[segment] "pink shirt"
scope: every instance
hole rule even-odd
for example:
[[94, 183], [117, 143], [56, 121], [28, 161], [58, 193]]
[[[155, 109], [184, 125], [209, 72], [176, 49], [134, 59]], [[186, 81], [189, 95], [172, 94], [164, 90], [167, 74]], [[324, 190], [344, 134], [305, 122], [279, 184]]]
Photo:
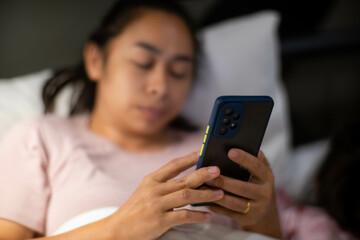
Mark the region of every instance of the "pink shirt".
[[[47, 235], [51, 234], [60, 226], [71, 218], [89, 210], [110, 206], [121, 206], [130, 196], [144, 176], [154, 171], [172, 159], [182, 156], [194, 151], [199, 151], [204, 133], [189, 133], [177, 131], [172, 132], [182, 139], [177, 143], [160, 152], [142, 154], [128, 152], [102, 137], [90, 131], [87, 126], [89, 116], [83, 115], [65, 119], [54, 116], [47, 116], [41, 119], [22, 123], [11, 130], [2, 140], [0, 147], [0, 217], [19, 223], [40, 233]], [[214, 214], [214, 221], [231, 227], [235, 226], [234, 222], [226, 217]]]

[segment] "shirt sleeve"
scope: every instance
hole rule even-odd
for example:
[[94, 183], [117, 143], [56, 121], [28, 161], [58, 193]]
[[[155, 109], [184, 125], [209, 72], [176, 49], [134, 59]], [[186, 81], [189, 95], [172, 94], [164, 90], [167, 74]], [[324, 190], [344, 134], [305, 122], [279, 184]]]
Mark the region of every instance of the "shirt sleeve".
[[42, 139], [39, 124], [35, 121], [30, 121], [19, 124], [12, 129], [1, 139], [0, 146], [0, 218], [15, 222], [27, 227], [41, 234], [45, 232], [45, 223], [48, 201], [50, 193], [49, 183], [47, 177], [47, 161], [45, 145]]

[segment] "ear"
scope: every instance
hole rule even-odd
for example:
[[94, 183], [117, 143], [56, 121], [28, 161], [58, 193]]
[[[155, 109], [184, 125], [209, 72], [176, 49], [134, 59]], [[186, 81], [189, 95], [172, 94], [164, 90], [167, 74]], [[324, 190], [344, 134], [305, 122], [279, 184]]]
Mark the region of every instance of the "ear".
[[87, 43], [84, 49], [83, 54], [85, 69], [89, 79], [96, 82], [100, 80], [103, 73], [103, 57], [102, 52], [96, 44], [92, 43]]

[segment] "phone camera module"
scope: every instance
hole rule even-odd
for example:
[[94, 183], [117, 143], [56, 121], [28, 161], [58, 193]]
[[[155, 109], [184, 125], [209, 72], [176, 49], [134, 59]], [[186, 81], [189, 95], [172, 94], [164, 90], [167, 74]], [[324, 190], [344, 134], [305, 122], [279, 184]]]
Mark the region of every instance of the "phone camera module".
[[227, 108], [226, 110], [225, 108], [224, 114], [228, 116], [232, 114], [233, 113], [233, 109], [231, 108]]
[[224, 118], [222, 121], [223, 126], [224, 125], [228, 125], [230, 123], [230, 119], [228, 118]]
[[219, 131], [219, 134], [222, 135], [226, 134], [228, 131], [227, 127], [221, 127]]

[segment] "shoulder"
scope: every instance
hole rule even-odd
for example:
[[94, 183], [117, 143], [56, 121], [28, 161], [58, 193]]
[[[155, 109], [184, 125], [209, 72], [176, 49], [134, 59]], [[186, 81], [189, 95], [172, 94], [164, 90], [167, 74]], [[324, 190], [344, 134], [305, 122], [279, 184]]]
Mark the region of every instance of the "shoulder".
[[74, 134], [76, 129], [78, 129], [79, 125], [80, 124], [85, 121], [85, 115], [74, 116], [70, 117], [62, 117], [54, 115], [46, 115], [40, 119], [38, 119], [37, 126], [37, 127], [41, 132], [44, 136], [55, 138], [59, 138], [67, 136]]
[[19, 122], [13, 125], [1, 138], [1, 145], [2, 147], [8, 145], [12, 143], [16, 143], [20, 144], [26, 141], [27, 142], [31, 141], [39, 137], [40, 133], [40, 119], [28, 119]]
[[79, 117], [72, 117], [68, 118], [51, 115], [46, 115], [39, 118], [30, 119], [22, 121], [14, 125], [1, 139], [1, 146], [5, 146], [16, 145], [21, 146], [40, 145], [46, 148], [50, 144], [55, 145], [60, 143], [71, 137], [68, 135], [75, 134], [74, 130], [79, 121]]
[[35, 132], [41, 132], [55, 130], [55, 128], [58, 132], [62, 129], [65, 128], [65, 129], [73, 127], [73, 126], [79, 117], [61, 117], [56, 115], [52, 115], [48, 114], [38, 118], [28, 119], [17, 123], [11, 128], [9, 132], [20, 132], [24, 133]]
[[54, 115], [45, 115], [41, 117], [28, 119], [18, 122], [12, 126], [9, 130], [9, 132], [18, 132], [16, 131], [23, 132], [27, 132], [44, 129], [50, 126], [54, 126], [65, 125], [69, 123], [71, 118], [66, 118]]

